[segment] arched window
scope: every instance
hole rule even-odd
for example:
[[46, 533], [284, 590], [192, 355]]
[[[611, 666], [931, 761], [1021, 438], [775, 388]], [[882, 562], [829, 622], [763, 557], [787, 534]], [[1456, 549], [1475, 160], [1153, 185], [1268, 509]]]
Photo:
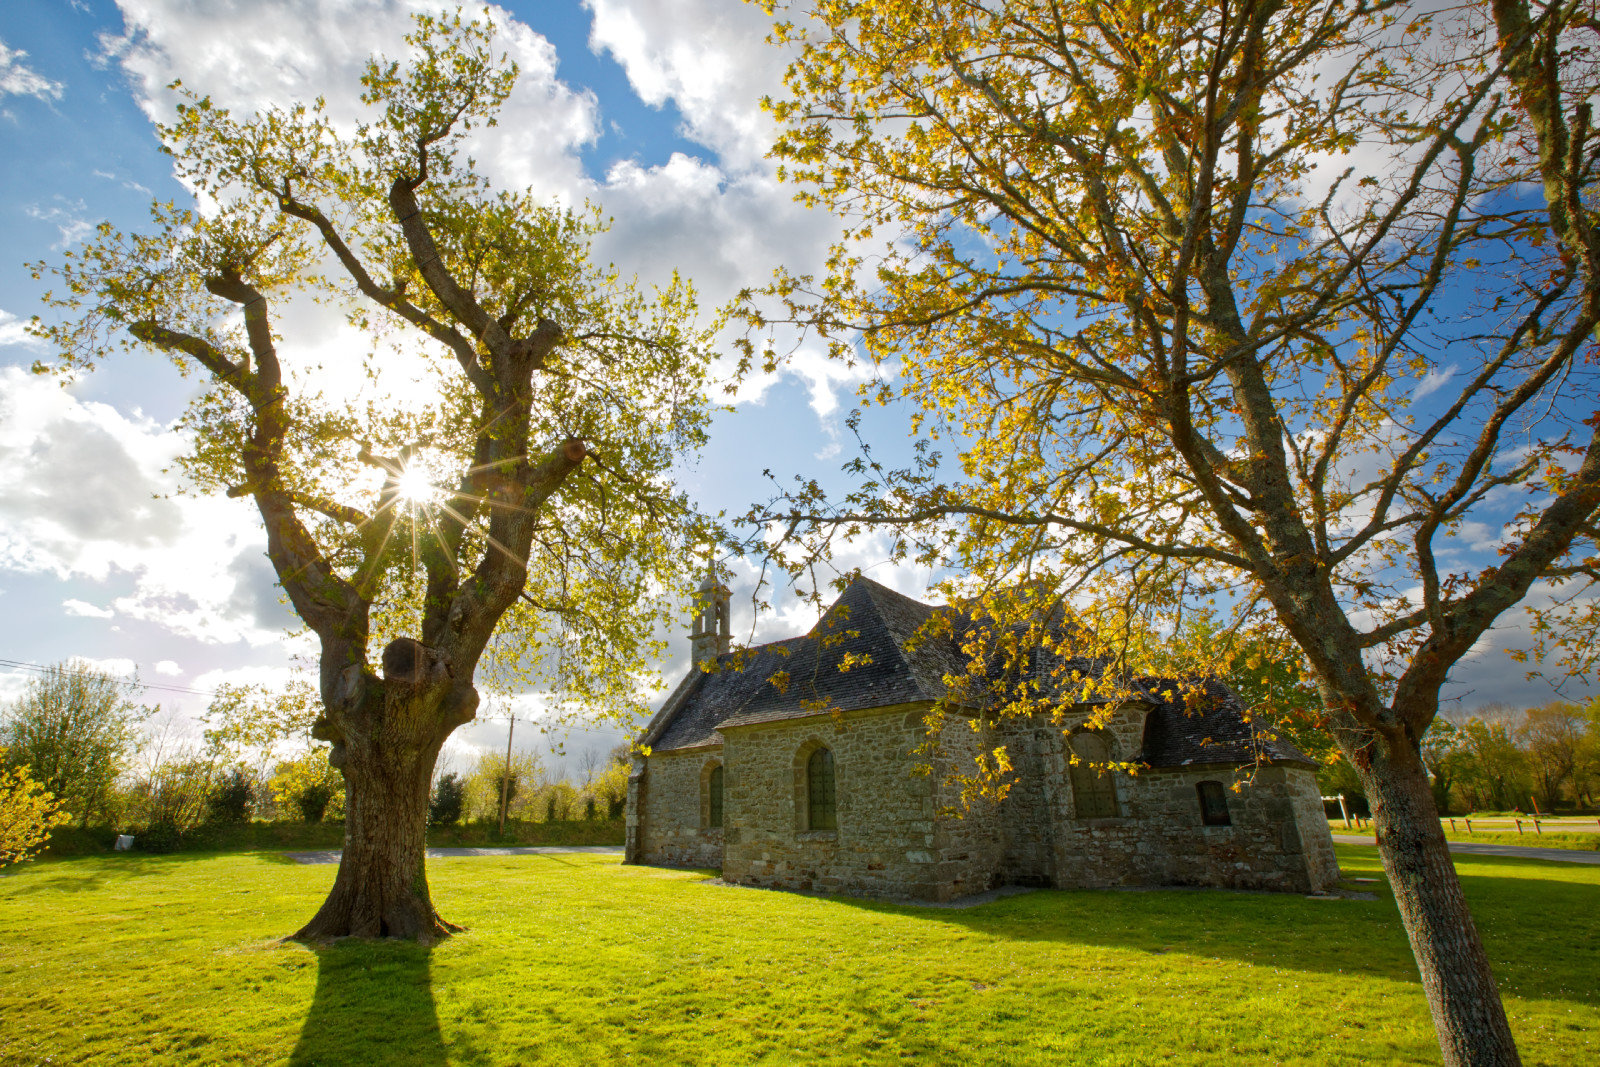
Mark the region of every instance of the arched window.
[[710, 828], [716, 829], [723, 827], [723, 806], [724, 772], [722, 765], [718, 765], [710, 772], [708, 788], [708, 801], [709, 807], [708, 824]]
[[1071, 736], [1070, 746], [1077, 760], [1069, 766], [1069, 774], [1077, 819], [1117, 817], [1118, 813], [1114, 782], [1110, 771], [1103, 766], [1111, 760], [1110, 746], [1101, 733], [1084, 731]]
[[1204, 781], [1197, 784], [1197, 789], [1203, 826], [1231, 826], [1231, 818], [1228, 808], [1224, 786], [1218, 781]]
[[819, 748], [810, 754], [807, 762], [806, 785], [807, 813], [807, 829], [814, 831], [829, 831], [837, 829], [835, 772], [833, 755], [828, 748]]

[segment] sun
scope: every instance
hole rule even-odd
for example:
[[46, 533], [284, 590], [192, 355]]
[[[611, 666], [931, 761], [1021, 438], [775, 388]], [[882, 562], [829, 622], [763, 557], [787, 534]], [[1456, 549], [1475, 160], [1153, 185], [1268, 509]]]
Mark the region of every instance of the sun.
[[427, 470], [419, 465], [411, 465], [403, 469], [396, 478], [396, 486], [399, 497], [413, 503], [429, 503], [438, 497], [438, 490], [431, 484]]

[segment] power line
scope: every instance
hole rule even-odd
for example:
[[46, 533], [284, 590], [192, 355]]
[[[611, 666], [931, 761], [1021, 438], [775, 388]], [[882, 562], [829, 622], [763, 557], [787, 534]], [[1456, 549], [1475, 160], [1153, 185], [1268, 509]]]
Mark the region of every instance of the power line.
[[[157, 690], [210, 697], [216, 696], [215, 691], [207, 691], [186, 687], [142, 682], [130, 680], [122, 683], [146, 690]], [[51, 666], [0, 658], [0, 667], [29, 671], [42, 674], [54, 670]]]

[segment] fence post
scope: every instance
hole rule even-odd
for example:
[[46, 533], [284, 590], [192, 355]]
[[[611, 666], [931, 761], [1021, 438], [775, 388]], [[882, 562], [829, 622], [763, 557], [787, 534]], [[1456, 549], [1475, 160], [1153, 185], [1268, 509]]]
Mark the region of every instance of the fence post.
[[1471, 825], [1470, 817], [1464, 817], [1464, 821], [1466, 826], [1467, 831], [1469, 835], [1473, 832]]
[[1524, 833], [1521, 819], [1514, 817], [1514, 819], [1519, 837]]

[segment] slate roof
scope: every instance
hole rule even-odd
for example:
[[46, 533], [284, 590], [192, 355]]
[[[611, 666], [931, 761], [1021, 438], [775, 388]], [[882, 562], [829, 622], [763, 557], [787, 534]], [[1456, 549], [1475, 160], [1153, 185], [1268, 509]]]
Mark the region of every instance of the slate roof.
[[[692, 670], [664, 705], [641, 740], [655, 752], [721, 744], [720, 728], [811, 716], [836, 710], [851, 711], [945, 698], [944, 677], [965, 672], [959, 632], [949, 637], [912, 640], [935, 613], [951, 609], [928, 606], [863, 577], [857, 579], [839, 597], [809, 634], [720, 657], [714, 672]], [[1171, 679], [1145, 678], [1133, 683], [1152, 703], [1139, 760], [1155, 768], [1204, 763], [1247, 763], [1255, 760], [1311, 762], [1288, 742], [1254, 737], [1234, 694], [1218, 680], [1205, 680], [1206, 706], [1186, 711]], [[1100, 673], [1103, 662], [1079, 659], [1070, 665], [1086, 673]], [[854, 660], [848, 671], [839, 669], [848, 653]]]

